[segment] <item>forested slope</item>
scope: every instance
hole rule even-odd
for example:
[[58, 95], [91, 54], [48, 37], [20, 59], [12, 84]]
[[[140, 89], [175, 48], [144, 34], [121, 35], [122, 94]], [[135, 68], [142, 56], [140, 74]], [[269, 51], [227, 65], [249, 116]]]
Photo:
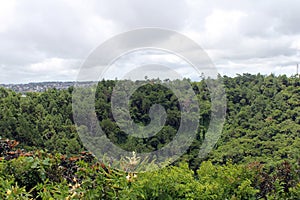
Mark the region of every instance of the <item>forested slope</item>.
[[[52, 89], [41, 93], [26, 93], [26, 97], [4, 88], [0, 88], [0, 130], [2, 141], [0, 151], [1, 160], [0, 171], [0, 177], [4, 185], [2, 193], [8, 195], [14, 188], [20, 188], [20, 195], [25, 194], [42, 197], [44, 188], [48, 188], [44, 198], [54, 197], [69, 198], [77, 191], [73, 198], [105, 198], [102, 196], [125, 198], [127, 194], [139, 199], [184, 198], [197, 199], [199, 195], [203, 195], [203, 199], [214, 199], [235, 198], [240, 199], [276, 197], [295, 199], [300, 198], [299, 166], [300, 134], [300, 79], [296, 76], [289, 77], [285, 76], [243, 74], [235, 77], [222, 77], [226, 91], [227, 102], [226, 119], [221, 137], [210, 154], [204, 159], [198, 159], [199, 149], [204, 139], [210, 120], [210, 93], [204, 81], [191, 83], [199, 101], [200, 111], [199, 128], [195, 134], [194, 142], [184, 155], [173, 165], [154, 174], [146, 173], [133, 180], [126, 179], [130, 174], [122, 172], [107, 171], [106, 167], [102, 166], [93, 159], [85, 160], [86, 152], [81, 157], [77, 157], [84, 149], [76, 130], [74, 123], [72, 109], [72, 93], [74, 88], [63, 90]], [[147, 84], [137, 90], [130, 99], [130, 114], [135, 123], [144, 124], [150, 123], [149, 108], [154, 104], [162, 104], [167, 112], [167, 120], [163, 129], [155, 136], [148, 138], [135, 138], [124, 133], [116, 124], [111, 112], [111, 97], [116, 81], [103, 81], [99, 82], [96, 89], [95, 100], [96, 115], [102, 128], [113, 143], [129, 151], [146, 152], [157, 150], [172, 141], [180, 125], [181, 116], [178, 100], [172, 91], [160, 85], [161, 80], [148, 80]], [[15, 142], [11, 143], [10, 139], [20, 142], [18, 146], [21, 150], [16, 151]], [[72, 184], [73, 190], [68, 189], [68, 184]], [[34, 181], [28, 183], [29, 178]], [[186, 87], [182, 85], [181, 91]], [[71, 167], [73, 171], [66, 170]], [[186, 106], [191, 106], [187, 101]], [[65, 157], [74, 156], [69, 159]], [[94, 88], [84, 88], [88, 90]], [[89, 169], [93, 171], [80, 169]]]
[[[285, 159], [297, 161], [300, 147], [300, 93], [299, 78], [282, 76], [276, 77], [272, 75], [267, 76], [244, 74], [233, 78], [227, 77], [222, 78], [226, 88], [227, 102], [227, 114], [222, 136], [210, 157], [213, 162], [224, 163], [229, 159], [236, 163], [241, 163], [255, 161], [271, 163]], [[42, 93], [27, 93], [25, 98], [20, 94], [1, 88], [0, 93], [0, 106], [1, 110], [0, 123], [1, 138], [14, 139], [21, 142], [22, 147], [26, 149], [42, 148], [54, 152], [58, 152], [66, 154], [76, 154], [84, 149], [76, 132], [72, 116], [72, 87], [68, 90], [60, 90], [52, 89]], [[180, 109], [178, 100], [171, 90], [158, 84], [149, 83], [138, 89], [132, 96], [130, 112], [134, 121], [145, 125], [150, 122], [149, 109], [153, 104], [162, 104], [167, 111], [167, 119], [164, 129], [154, 137], [148, 138], [137, 138], [129, 137], [115, 124], [111, 111], [110, 100], [115, 81], [103, 81], [98, 84], [96, 93], [95, 110], [101, 126], [111, 141], [127, 150], [141, 152], [157, 150], [172, 140], [180, 124]], [[199, 100], [200, 112], [199, 129], [194, 143], [187, 153], [197, 155], [197, 147], [201, 144], [210, 121], [210, 93], [204, 81], [192, 84]]]
[[295, 77], [288, 78], [285, 76], [276, 77], [272, 75], [266, 77], [259, 75], [246, 75], [233, 78], [223, 78], [227, 89], [227, 118], [221, 140], [219, 141], [217, 149], [211, 154], [210, 158], [216, 162], [223, 163], [230, 159], [235, 163], [246, 163], [256, 161], [264, 163], [273, 164], [284, 159], [295, 161], [299, 159], [300, 141], [300, 87], [299, 78]]

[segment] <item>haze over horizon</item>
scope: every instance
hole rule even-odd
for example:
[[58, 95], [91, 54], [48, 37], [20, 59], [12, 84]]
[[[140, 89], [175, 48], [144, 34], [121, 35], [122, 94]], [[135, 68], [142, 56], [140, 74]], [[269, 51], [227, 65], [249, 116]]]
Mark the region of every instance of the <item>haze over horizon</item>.
[[[0, 83], [20, 83], [54, 81], [75, 81], [81, 65], [90, 52], [103, 42], [115, 35], [134, 29], [146, 27], [155, 27], [173, 30], [183, 34], [195, 41], [205, 50], [217, 68], [218, 72], [223, 75], [233, 76], [237, 74], [247, 73], [258, 74], [284, 74], [291, 75], [296, 73], [296, 64], [300, 62], [300, 15], [299, 11], [300, 1], [294, 0], [261, 1], [255, 0], [232, 0], [224, 2], [216, 0], [209, 2], [203, 0], [161, 1], [142, 2], [137, 0], [131, 1], [100, 1], [66, 0], [60, 1], [56, 0], [34, 1], [10, 1], [0, 0]], [[127, 65], [143, 62], [155, 62], [159, 60], [175, 65], [183, 73], [187, 71], [187, 66], [182, 64], [172, 55], [165, 55], [155, 52], [141, 52], [136, 54], [123, 58], [123, 64], [116, 67], [112, 76], [120, 70], [126, 70]]]

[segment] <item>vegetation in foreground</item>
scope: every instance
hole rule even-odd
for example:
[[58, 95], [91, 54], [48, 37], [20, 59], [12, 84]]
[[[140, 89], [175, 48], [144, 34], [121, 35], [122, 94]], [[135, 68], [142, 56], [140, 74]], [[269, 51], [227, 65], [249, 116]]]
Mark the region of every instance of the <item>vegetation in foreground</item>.
[[187, 163], [181, 163], [177, 166], [170, 166], [154, 172], [147, 172], [135, 174], [128, 172], [119, 171], [112, 169], [102, 163], [96, 161], [90, 153], [82, 152], [80, 156], [68, 157], [58, 154], [53, 155], [41, 150], [28, 153], [13, 149], [18, 142], [9, 140], [1, 140], [0, 180], [0, 198], [3, 199], [225, 199], [300, 199], [300, 161], [297, 165], [292, 165], [287, 161], [282, 162], [271, 171], [267, 170], [264, 165], [257, 162], [247, 164], [233, 164], [229, 162], [224, 165], [214, 165], [209, 161], [202, 162], [200, 168], [195, 172], [189, 168]]

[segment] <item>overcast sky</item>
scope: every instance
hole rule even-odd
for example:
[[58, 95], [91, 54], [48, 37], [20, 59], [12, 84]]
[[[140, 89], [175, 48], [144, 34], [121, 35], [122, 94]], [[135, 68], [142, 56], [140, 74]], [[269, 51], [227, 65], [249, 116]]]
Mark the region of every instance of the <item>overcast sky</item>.
[[[197, 42], [208, 54], [220, 73], [232, 76], [238, 73], [286, 74], [290, 75], [296, 73], [296, 63], [300, 61], [300, 0], [230, 0], [226, 1], [188, 0], [172, 0], [168, 1], [158, 0], [147, 1], [135, 0], [126, 1], [118, 0], [101, 1], [59, 0], [46, 0], [42, 1], [34, 0], [19, 1], [9, 0], [0, 0], [0, 83], [21, 83], [43, 81], [54, 81], [75, 80], [82, 63], [98, 45], [117, 34], [137, 28], [148, 27], [157, 27], [171, 29], [183, 34]], [[148, 58], [143, 55], [140, 59], [144, 59], [158, 58], [153, 55]], [[128, 62], [136, 62], [128, 58]], [[128, 63], [123, 63], [125, 68]], [[180, 70], [185, 71], [184, 67]]]

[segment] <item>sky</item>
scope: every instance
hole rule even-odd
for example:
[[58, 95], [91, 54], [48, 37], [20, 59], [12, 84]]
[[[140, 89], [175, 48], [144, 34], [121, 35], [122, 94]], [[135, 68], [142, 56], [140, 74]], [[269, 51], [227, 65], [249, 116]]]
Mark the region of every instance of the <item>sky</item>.
[[[9, 0], [0, 0], [0, 83], [22, 83], [48, 81], [71, 81], [76, 80], [79, 70], [85, 60], [95, 48], [115, 35], [138, 28], [149, 27], [155, 27], [173, 30], [186, 36], [199, 44], [208, 55], [216, 67], [219, 73], [223, 75], [233, 76], [244, 73], [279, 74], [292, 75], [296, 73], [296, 64], [300, 62], [300, 0], [229, 0], [225, 1], [217, 0], [208, 1], [204, 0], [154, 0], [150, 1], [130, 0], [112, 0], [108, 1], [96, 0], [85, 1], [81, 0], [46, 0], [42, 1], [34, 0], [19, 1]], [[111, 74], [125, 69], [129, 64], [133, 64], [160, 59], [165, 60], [172, 64], [185, 63], [169, 55], [161, 56], [161, 52], [152, 51], [147, 53], [143, 52], [122, 59], [122, 64], [118, 64], [119, 69], [111, 70]], [[189, 66], [183, 65], [178, 65], [179, 72], [185, 72]]]

